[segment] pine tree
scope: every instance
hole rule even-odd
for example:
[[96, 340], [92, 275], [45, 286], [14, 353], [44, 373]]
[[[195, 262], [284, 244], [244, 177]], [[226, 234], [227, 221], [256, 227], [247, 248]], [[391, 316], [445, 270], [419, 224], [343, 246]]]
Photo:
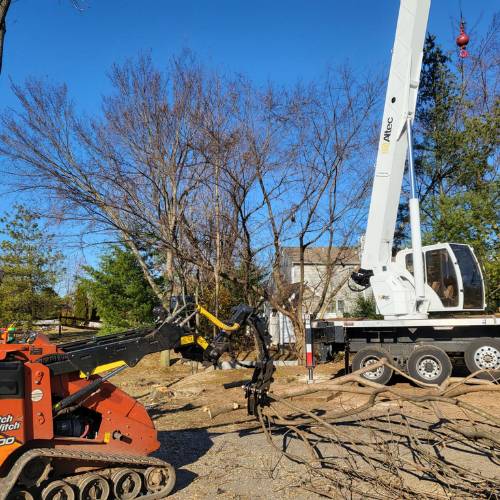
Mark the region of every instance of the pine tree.
[[104, 331], [109, 331], [149, 324], [153, 321], [153, 308], [158, 302], [151, 288], [145, 279], [143, 272], [133, 254], [122, 246], [112, 246], [110, 251], [101, 257], [98, 269], [90, 267], [84, 268], [89, 277], [82, 278], [81, 282], [87, 291], [93, 304], [97, 308], [97, 312], [104, 325]]
[[71, 300], [73, 308], [73, 313], [75, 317], [80, 318], [87, 320], [91, 320], [93, 311], [92, 302], [89, 293], [88, 288], [81, 280], [77, 280], [76, 287], [72, 295]]
[[29, 328], [34, 320], [52, 318], [57, 316], [61, 301], [54, 289], [58, 276], [61, 271], [60, 264], [63, 256], [54, 249], [54, 235], [42, 229], [40, 216], [21, 205], [16, 205], [12, 213], [0, 218], [1, 226], [0, 233], [5, 237], [0, 243], [0, 267], [4, 272], [3, 280], [0, 286], [0, 320], [3, 324], [18, 320]]
[[344, 315], [347, 317], [362, 318], [377, 319], [381, 319], [384, 317], [377, 313], [375, 299], [372, 297], [365, 298], [361, 293], [357, 295], [353, 310], [350, 314]]

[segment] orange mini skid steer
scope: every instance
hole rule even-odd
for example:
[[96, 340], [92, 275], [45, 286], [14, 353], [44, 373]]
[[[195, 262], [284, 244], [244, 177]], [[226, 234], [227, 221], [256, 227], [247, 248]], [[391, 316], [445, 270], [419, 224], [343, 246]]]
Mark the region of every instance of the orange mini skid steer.
[[[175, 470], [170, 464], [150, 456], [160, 445], [154, 425], [144, 406], [111, 383], [110, 378], [129, 366], [133, 366], [147, 354], [169, 349], [180, 351], [186, 358], [215, 362], [226, 349], [229, 333], [223, 330], [211, 344], [179, 323], [165, 321], [157, 328], [131, 330], [127, 332], [56, 345], [42, 334], [25, 341], [7, 343], [5, 338], [0, 345], [0, 500], [23, 499], [61, 500], [82, 499], [162, 499], [170, 493], [175, 483]], [[237, 319], [227, 331], [232, 331], [248, 323], [256, 327], [263, 355], [256, 366], [254, 376], [246, 391], [250, 409], [263, 402], [271, 380], [273, 368], [267, 352], [267, 333], [251, 308], [241, 305], [236, 315]]]

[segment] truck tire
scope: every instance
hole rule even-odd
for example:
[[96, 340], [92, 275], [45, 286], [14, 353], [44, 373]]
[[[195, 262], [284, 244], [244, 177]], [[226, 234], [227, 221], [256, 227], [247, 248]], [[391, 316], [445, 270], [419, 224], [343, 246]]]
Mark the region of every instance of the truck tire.
[[466, 365], [470, 373], [485, 369], [492, 370], [477, 375], [478, 378], [489, 380], [498, 379], [500, 378], [500, 340], [491, 338], [487, 338], [485, 339], [480, 339], [470, 342], [465, 351], [465, 355], [464, 356]]
[[409, 375], [420, 382], [432, 384], [440, 384], [446, 380], [451, 374], [452, 370], [452, 364], [449, 357], [444, 350], [435, 346], [422, 346], [415, 349], [408, 358], [407, 367]]
[[[366, 347], [359, 351], [353, 356], [352, 363], [352, 370], [356, 371], [383, 358], [386, 358], [390, 364], [392, 361], [391, 355], [383, 349]], [[386, 366], [381, 366], [373, 371], [365, 372], [360, 376], [367, 380], [384, 385], [389, 382], [393, 374], [393, 370]]]

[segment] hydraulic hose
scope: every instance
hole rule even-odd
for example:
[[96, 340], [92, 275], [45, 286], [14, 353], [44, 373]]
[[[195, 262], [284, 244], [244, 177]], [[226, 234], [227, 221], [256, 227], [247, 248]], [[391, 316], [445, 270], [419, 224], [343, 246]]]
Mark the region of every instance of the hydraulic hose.
[[211, 314], [208, 310], [197, 304], [196, 308], [199, 313], [207, 319], [213, 324], [220, 329], [227, 332], [232, 332], [237, 330], [241, 327], [237, 322], [232, 325], [227, 325], [220, 320], [215, 316]]

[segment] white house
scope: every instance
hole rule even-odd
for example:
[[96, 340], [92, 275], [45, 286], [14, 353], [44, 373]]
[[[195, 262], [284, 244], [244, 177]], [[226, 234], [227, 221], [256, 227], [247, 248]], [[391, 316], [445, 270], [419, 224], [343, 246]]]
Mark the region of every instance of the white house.
[[[343, 315], [352, 311], [358, 294], [350, 289], [348, 285], [348, 279], [356, 266], [359, 266], [359, 258], [357, 248], [333, 248], [329, 251], [328, 247], [306, 248], [304, 255], [304, 278], [305, 290], [303, 302], [304, 312], [311, 314], [315, 312], [320, 301], [325, 287], [328, 283], [328, 288], [324, 302], [315, 317], [328, 319], [345, 316]], [[289, 319], [277, 311], [270, 311], [269, 328], [274, 343], [279, 344], [294, 342], [293, 328]], [[282, 251], [282, 273], [286, 281], [291, 285], [300, 282], [300, 249], [296, 247], [285, 247]], [[331, 275], [328, 280], [328, 262], [330, 262]]]

